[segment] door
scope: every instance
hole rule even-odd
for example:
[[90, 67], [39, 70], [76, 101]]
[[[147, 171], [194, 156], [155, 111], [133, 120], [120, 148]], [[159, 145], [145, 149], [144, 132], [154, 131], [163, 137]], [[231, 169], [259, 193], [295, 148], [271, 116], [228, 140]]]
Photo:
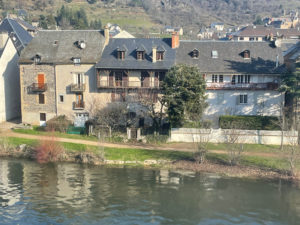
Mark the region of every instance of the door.
[[38, 88], [44, 88], [44, 84], [45, 80], [44, 78], [44, 74], [38, 74]]
[[76, 106], [81, 108], [82, 106], [83, 108], [83, 95], [81, 94], [76, 94]]
[[147, 71], [143, 71], [141, 74], [141, 87], [149, 87], [150, 85], [150, 76], [148, 72]]
[[114, 85], [114, 72], [110, 72], [109, 77], [109, 87], [113, 87]]

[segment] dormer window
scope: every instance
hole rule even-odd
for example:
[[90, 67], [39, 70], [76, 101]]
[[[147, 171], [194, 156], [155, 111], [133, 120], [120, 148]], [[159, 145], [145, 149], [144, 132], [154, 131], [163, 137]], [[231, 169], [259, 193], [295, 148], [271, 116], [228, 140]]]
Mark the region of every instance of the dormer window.
[[144, 46], [142, 45], [140, 45], [136, 50], [136, 54], [137, 60], [144, 60], [145, 58], [145, 54], [146, 50]]
[[162, 61], [164, 58], [164, 52], [160, 51], [158, 51], [156, 57], [157, 62], [158, 61]]
[[118, 46], [117, 51], [117, 59], [122, 60], [126, 59], [125, 58], [125, 53], [127, 50], [127, 48], [123, 45], [120, 49]]
[[41, 60], [41, 56], [37, 54], [37, 55], [34, 56], [34, 62], [35, 64], [39, 64]]
[[249, 50], [245, 50], [243, 53], [243, 58], [246, 59], [250, 59], [250, 51]]
[[199, 51], [196, 49], [194, 49], [191, 53], [192, 58], [197, 59], [195, 58], [199, 58]]
[[218, 58], [218, 52], [215, 50], [213, 50], [212, 53], [212, 58]]
[[160, 46], [158, 47], [157, 48], [156, 59], [157, 61], [161, 61], [164, 60], [164, 55], [165, 51], [164, 47]]
[[81, 61], [81, 59], [79, 58], [73, 58], [73, 61], [74, 65], [80, 65]]

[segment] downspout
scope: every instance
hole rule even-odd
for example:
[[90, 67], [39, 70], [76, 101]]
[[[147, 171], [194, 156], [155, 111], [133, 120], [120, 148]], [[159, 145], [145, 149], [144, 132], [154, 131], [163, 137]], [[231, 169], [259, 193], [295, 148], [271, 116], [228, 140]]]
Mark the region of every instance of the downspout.
[[56, 116], [58, 116], [57, 103], [57, 88], [56, 79], [57, 81], [56, 76], [56, 66], [57, 65], [53, 64], [54, 70], [54, 79], [55, 93], [55, 99], [54, 97], [55, 101], [55, 112]]

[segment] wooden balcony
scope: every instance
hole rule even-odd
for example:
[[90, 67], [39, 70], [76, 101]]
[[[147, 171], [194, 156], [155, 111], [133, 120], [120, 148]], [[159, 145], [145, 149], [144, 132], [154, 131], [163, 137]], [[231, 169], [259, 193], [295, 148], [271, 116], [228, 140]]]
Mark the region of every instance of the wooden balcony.
[[32, 92], [45, 92], [47, 89], [47, 84], [45, 83], [31, 83], [33, 84], [29, 86], [31, 87], [29, 87]]
[[105, 81], [99, 80], [97, 82], [97, 87], [103, 89], [101, 88], [112, 89], [119, 89], [117, 88], [126, 89], [160, 89], [162, 82], [156, 81], [148, 81], [150, 80], [144, 81], [129, 81], [125, 80], [121, 81], [109, 81], [103, 80]]
[[85, 102], [83, 101], [78, 101], [80, 102], [75, 101], [74, 103], [73, 101], [73, 110], [83, 110], [85, 107]]
[[71, 84], [70, 87], [71, 92], [76, 93], [80, 92], [84, 92], [85, 91], [86, 85], [84, 84]]
[[274, 90], [278, 89], [279, 86], [278, 83], [269, 82], [267, 83], [235, 83], [237, 84], [229, 83], [213, 83], [210, 82], [206, 83], [206, 89], [209, 90]]

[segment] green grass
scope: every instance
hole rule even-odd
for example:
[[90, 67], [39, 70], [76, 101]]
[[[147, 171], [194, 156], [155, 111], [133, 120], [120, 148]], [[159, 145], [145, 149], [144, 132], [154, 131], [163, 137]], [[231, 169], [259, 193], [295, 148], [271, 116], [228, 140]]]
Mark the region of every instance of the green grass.
[[81, 135], [73, 134], [69, 134], [58, 132], [50, 132], [39, 130], [41, 128], [37, 127], [33, 127], [33, 129], [13, 129], [13, 132], [17, 133], [35, 135], [50, 136], [54, 135], [56, 137], [73, 139], [77, 139], [93, 141], [97, 141], [97, 138], [93, 136]]
[[[254, 144], [244, 144], [244, 151], [249, 152], [261, 152], [270, 153], [275, 152], [281, 147], [277, 145], [272, 145]], [[227, 144], [223, 143], [219, 143], [217, 144], [213, 143], [209, 143], [208, 145], [208, 149], [211, 150], [221, 150], [225, 151], [228, 147]]]

